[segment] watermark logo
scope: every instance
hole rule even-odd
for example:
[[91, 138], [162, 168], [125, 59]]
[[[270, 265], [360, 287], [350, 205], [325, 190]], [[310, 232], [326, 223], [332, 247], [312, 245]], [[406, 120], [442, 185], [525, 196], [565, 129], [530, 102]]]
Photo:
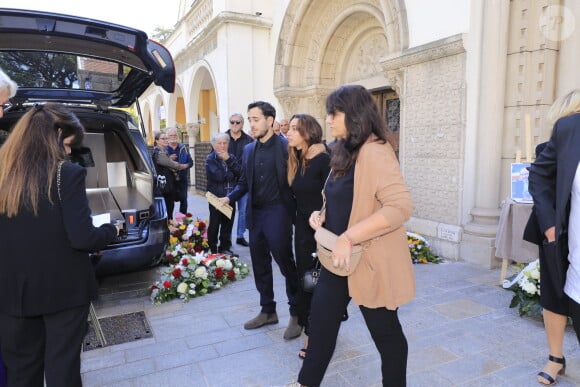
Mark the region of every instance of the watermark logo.
[[552, 5], [544, 8], [543, 9], [539, 19], [539, 28], [546, 39], [553, 41], [561, 41], [566, 39], [572, 35], [576, 27], [576, 18], [570, 9], [564, 6], [556, 5]]

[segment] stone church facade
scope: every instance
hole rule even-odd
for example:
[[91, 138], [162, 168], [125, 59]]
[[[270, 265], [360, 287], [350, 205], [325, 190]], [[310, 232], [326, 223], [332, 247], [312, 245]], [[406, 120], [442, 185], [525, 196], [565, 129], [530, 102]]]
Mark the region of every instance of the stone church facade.
[[[180, 127], [193, 153], [215, 133], [227, 130], [230, 113], [239, 112], [244, 115], [248, 102], [266, 99], [275, 105], [281, 119], [299, 112], [312, 114], [324, 125], [326, 96], [340, 84], [362, 84], [372, 92], [391, 129], [404, 176], [413, 196], [415, 211], [407, 227], [426, 236], [438, 254], [449, 259], [460, 259], [487, 266], [497, 265], [494, 244], [502, 201], [509, 195], [509, 166], [519, 155], [525, 161], [535, 144], [547, 140], [551, 129], [545, 122], [545, 113], [555, 98], [580, 85], [575, 48], [580, 44], [580, 33], [574, 23], [580, 15], [580, 3], [572, 0], [470, 0], [468, 13], [453, 15], [453, 1], [434, 2], [448, 19], [433, 20], [431, 26], [418, 22], [420, 0], [282, 0], [278, 1], [210, 0], [182, 1], [179, 20], [165, 44], [173, 54], [178, 75], [175, 93], [169, 95], [153, 87], [139, 100], [149, 134], [161, 125]], [[467, 28], [458, 27], [455, 33], [411, 46], [410, 42], [420, 29], [427, 30], [438, 23], [457, 23], [460, 18], [469, 20]], [[192, 183], [199, 181], [192, 171]]]

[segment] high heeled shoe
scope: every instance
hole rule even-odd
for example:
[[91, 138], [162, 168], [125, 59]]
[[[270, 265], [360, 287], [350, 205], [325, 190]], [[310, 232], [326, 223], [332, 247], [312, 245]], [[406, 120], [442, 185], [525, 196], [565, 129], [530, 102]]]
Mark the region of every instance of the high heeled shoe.
[[555, 376], [552, 376], [547, 373], [543, 371], [539, 372], [537, 376], [543, 378], [550, 383], [545, 383], [539, 380], [538, 381], [539, 384], [546, 386], [551, 386], [556, 384], [557, 380], [556, 379], [557, 375], [563, 375], [565, 374], [566, 362], [565, 357], [560, 358], [550, 355], [549, 356], [549, 361], [562, 365], [562, 367]]

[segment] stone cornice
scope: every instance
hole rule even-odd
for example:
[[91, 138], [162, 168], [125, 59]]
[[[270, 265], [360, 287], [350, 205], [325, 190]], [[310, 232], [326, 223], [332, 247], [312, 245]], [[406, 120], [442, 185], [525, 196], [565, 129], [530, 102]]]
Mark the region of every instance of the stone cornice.
[[190, 39], [187, 43], [183, 50], [174, 56], [174, 59], [177, 63], [184, 56], [189, 56], [191, 52], [203, 47], [205, 44], [213, 39], [217, 39], [217, 34], [222, 25], [230, 23], [240, 24], [255, 27], [266, 29], [270, 29], [273, 25], [271, 21], [262, 17], [258, 16], [233, 12], [225, 11], [217, 15], [202, 29], [200, 33]]
[[408, 49], [401, 52], [388, 55], [380, 60], [381, 65], [384, 71], [390, 71], [430, 61], [449, 56], [460, 54], [465, 52], [464, 40], [465, 34], [459, 34], [453, 36]]
[[318, 95], [327, 95], [331, 93], [336, 87], [319, 86], [313, 85], [315, 86], [299, 87], [283, 87], [274, 89], [274, 95], [279, 98], [286, 97], [300, 97], [300, 98]]

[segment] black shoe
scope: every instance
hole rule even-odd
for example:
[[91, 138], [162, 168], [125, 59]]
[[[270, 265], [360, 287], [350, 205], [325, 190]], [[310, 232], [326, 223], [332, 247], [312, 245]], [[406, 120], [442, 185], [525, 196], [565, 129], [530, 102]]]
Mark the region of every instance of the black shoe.
[[220, 249], [219, 253], [220, 253], [233, 256], [233, 255], [237, 255], [234, 252], [229, 249]]
[[249, 243], [246, 241], [244, 237], [240, 237], [242, 238], [237, 238], [236, 241], [237, 244], [240, 245], [247, 247], [249, 246]]
[[[538, 373], [538, 383], [543, 385], [550, 386], [557, 384], [557, 375], [564, 375], [566, 367], [566, 361], [564, 357], [560, 358], [550, 355], [549, 356], [549, 361], [552, 362], [557, 363], [562, 365], [562, 368], [558, 371], [556, 375], [553, 376], [548, 374], [549, 373], [543, 371]], [[539, 378], [545, 379], [548, 383], [541, 380]]]

